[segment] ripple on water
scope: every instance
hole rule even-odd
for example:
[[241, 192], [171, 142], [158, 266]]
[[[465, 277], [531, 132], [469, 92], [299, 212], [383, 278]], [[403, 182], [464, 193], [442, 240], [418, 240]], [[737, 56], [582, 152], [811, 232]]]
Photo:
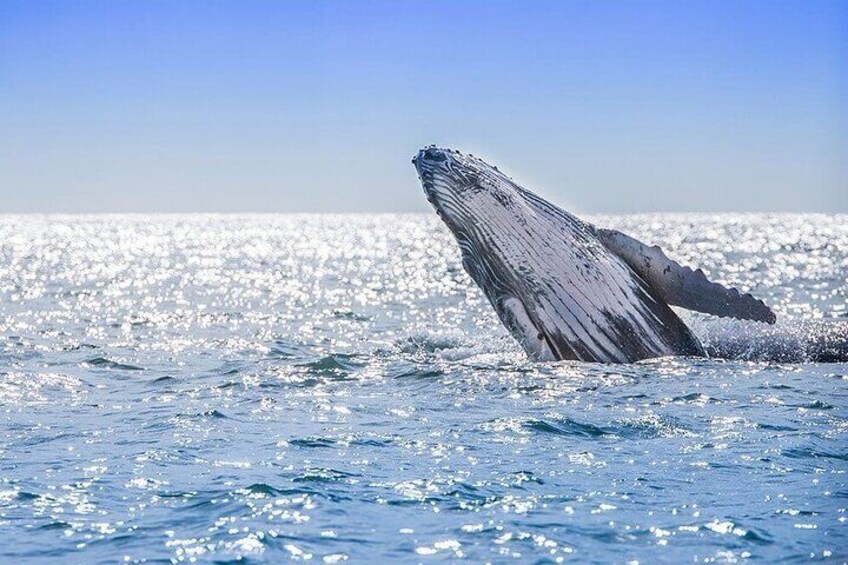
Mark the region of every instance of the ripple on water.
[[537, 420], [531, 420], [525, 423], [525, 427], [532, 431], [547, 434], [585, 438], [599, 438], [611, 435], [608, 431], [603, 428], [588, 423], [584, 423], [568, 418], [561, 418], [563, 419], [553, 421]]
[[145, 368], [129, 364], [117, 362], [104, 357], [94, 357], [82, 362], [86, 365], [92, 367], [110, 369], [118, 371], [143, 371]]
[[344, 354], [331, 354], [309, 362], [299, 364], [298, 366], [304, 368], [311, 374], [324, 377], [341, 378], [347, 377], [354, 373], [365, 365], [356, 355]]

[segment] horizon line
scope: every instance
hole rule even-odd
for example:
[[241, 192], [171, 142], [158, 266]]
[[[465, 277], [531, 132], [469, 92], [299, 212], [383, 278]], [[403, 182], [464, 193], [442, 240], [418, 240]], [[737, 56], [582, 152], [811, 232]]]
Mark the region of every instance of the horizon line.
[[[10, 212], [0, 211], [0, 217], [73, 216], [335, 216], [385, 216], [414, 215], [437, 217], [434, 212], [426, 211], [264, 211], [93, 211], [62, 211], [40, 212], [33, 211], [19, 212]], [[601, 216], [677, 215], [696, 216], [741, 215], [756, 216], [848, 216], [848, 211], [829, 212], [815, 211], [733, 211], [729, 210], [708, 212], [704, 211], [661, 210], [657, 211], [603, 212], [568, 212], [574, 215]]]

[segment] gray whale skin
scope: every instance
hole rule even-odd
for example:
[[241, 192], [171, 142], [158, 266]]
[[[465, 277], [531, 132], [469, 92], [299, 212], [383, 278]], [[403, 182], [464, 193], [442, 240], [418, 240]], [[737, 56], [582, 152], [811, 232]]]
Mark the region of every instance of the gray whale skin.
[[709, 281], [701, 270], [692, 270], [668, 258], [658, 246], [650, 246], [618, 231], [599, 228], [574, 216], [525, 189], [479, 158], [454, 150], [428, 146], [412, 158], [429, 201], [455, 237], [461, 250], [463, 267], [482, 290], [502, 322], [533, 360], [570, 360], [622, 363], [669, 355], [705, 356], [703, 346], [669, 305], [720, 316], [774, 323], [777, 317], [761, 300]]

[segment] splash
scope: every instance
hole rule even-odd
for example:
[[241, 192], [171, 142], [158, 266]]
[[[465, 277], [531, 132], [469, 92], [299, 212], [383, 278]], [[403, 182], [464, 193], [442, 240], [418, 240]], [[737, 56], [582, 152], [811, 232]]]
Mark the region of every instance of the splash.
[[783, 320], [772, 326], [733, 320], [710, 320], [700, 319], [689, 324], [701, 340], [710, 357], [752, 361], [768, 361], [782, 363], [835, 363], [848, 362], [848, 320], [838, 319], [805, 320], [797, 319]]

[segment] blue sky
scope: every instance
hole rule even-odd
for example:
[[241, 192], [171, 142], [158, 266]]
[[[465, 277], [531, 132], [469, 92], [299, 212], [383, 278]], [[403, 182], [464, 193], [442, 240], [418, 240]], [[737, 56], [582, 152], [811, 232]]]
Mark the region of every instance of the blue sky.
[[484, 156], [528, 187], [570, 209], [586, 212], [693, 211], [805, 211], [848, 212], [848, 2], [594, 2], [388, 2], [35, 2], [6, 0], [0, 4], [0, 212], [375, 211], [428, 211], [410, 159], [418, 147], [435, 142]]

